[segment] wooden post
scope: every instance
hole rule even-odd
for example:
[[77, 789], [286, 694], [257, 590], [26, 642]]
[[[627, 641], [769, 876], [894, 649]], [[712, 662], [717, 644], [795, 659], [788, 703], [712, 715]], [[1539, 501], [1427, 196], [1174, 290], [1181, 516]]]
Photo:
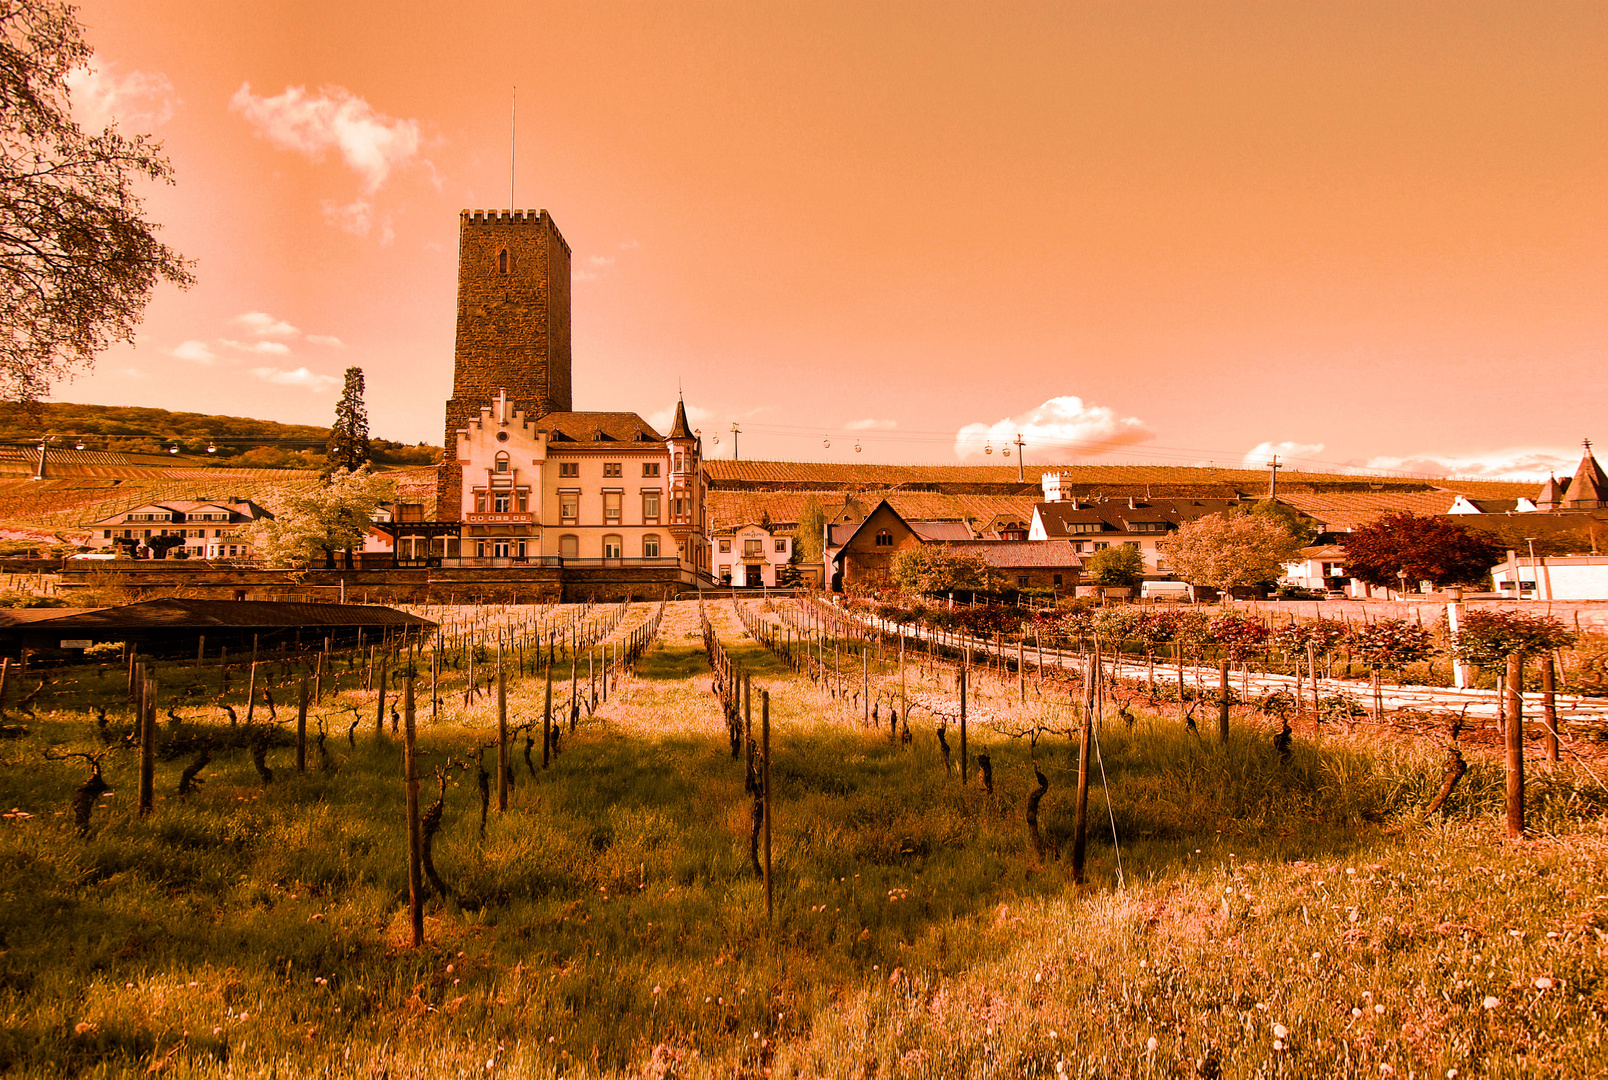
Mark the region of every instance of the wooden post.
[[770, 751], [769, 692], [761, 690], [762, 735], [762, 766], [761, 783], [764, 814], [764, 878], [767, 920], [773, 917], [771, 833], [772, 812]]
[[406, 678], [404, 692], [404, 744], [407, 824], [409, 845], [408, 873], [409, 905], [413, 947], [420, 948], [424, 942], [422, 862], [422, 834], [419, 811], [419, 785], [415, 741], [415, 714], [414, 673], [410, 670]]
[[204, 660], [205, 650], [205, 634], [200, 634], [198, 638], [197, 660], [198, 664]]
[[1182, 642], [1174, 640], [1174, 648], [1178, 679], [1178, 712], [1180, 723], [1187, 722], [1188, 716], [1188, 710], [1185, 698], [1185, 679]]
[[578, 664], [578, 657], [572, 648], [570, 655], [571, 661], [571, 672], [569, 704], [570, 730], [573, 734], [576, 719]]
[[142, 665], [139, 675], [140, 695], [138, 705], [138, 713], [140, 736], [140, 766], [138, 788], [138, 812], [141, 817], [150, 815], [154, 808], [154, 770], [156, 733], [155, 710], [156, 686], [154, 681], [146, 676]]
[[967, 704], [967, 682], [968, 672], [966, 667], [962, 666], [958, 674], [960, 707], [960, 733], [959, 737], [960, 769], [963, 786], [967, 783], [968, 777]]
[[1524, 806], [1524, 775], [1521, 691], [1522, 687], [1523, 655], [1515, 652], [1509, 658], [1506, 685], [1507, 721], [1505, 734], [1506, 772], [1507, 834], [1509, 838], [1522, 838], [1525, 829]]
[[869, 727], [870, 723], [870, 711], [871, 707], [869, 685], [869, 650], [862, 646], [862, 669], [863, 725]]
[[377, 702], [377, 734], [384, 736], [384, 730], [386, 689], [387, 688], [389, 659], [387, 656], [382, 656], [379, 665], [379, 682]]
[[1560, 758], [1558, 722], [1555, 703], [1556, 681], [1556, 670], [1553, 656], [1549, 654], [1545, 659], [1542, 671], [1542, 693], [1543, 719], [1547, 730], [1546, 737], [1547, 758], [1556, 763]]
[[1219, 737], [1222, 743], [1226, 744], [1229, 736], [1230, 697], [1229, 660], [1224, 656], [1220, 661]]
[[127, 696], [131, 702], [137, 700], [138, 688], [136, 680], [136, 648], [125, 643], [127, 662]]
[[499, 646], [496, 674], [498, 721], [497, 786], [497, 800], [499, 812], [506, 811], [508, 803], [508, 741], [506, 695], [506, 680]]
[[431, 683], [430, 689], [431, 699], [431, 720], [434, 725], [438, 720], [439, 699], [438, 688], [440, 664], [440, 640], [438, 636], [432, 648]]
[[542, 768], [549, 768], [550, 752], [552, 741], [552, 710], [553, 672], [552, 663], [546, 664], [546, 680], [543, 719], [543, 739]]
[[1025, 638], [1025, 633], [1019, 637], [1017, 659], [1020, 697], [1020, 701], [1025, 704], [1026, 700]]
[[[1075, 808], [1074, 831], [1072, 860], [1074, 884], [1085, 884], [1086, 843], [1090, 745], [1092, 734], [1092, 712], [1086, 701], [1080, 728], [1079, 761]], [[1092, 657], [1089, 671], [1092, 680]], [[1089, 700], [1093, 695], [1086, 695]]]
[[[255, 688], [257, 673], [257, 663], [254, 658], [251, 663], [248, 678], [248, 696], [246, 714], [246, 723], [251, 723], [253, 719], [255, 703]], [[255, 649], [253, 654], [255, 658]]]
[[9, 671], [9, 658], [0, 658], [0, 715], [4, 715], [4, 700], [6, 688], [7, 678]]
[[306, 737], [307, 715], [309, 700], [309, 679], [305, 671], [301, 679], [298, 703], [296, 757], [296, 768], [298, 773], [306, 773]]

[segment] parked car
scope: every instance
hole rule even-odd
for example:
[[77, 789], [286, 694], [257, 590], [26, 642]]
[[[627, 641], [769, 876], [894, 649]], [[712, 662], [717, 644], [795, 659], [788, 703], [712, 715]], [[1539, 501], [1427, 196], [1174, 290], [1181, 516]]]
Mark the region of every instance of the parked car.
[[67, 557], [69, 561], [97, 561], [125, 559], [129, 556], [120, 553], [108, 551], [81, 552]]

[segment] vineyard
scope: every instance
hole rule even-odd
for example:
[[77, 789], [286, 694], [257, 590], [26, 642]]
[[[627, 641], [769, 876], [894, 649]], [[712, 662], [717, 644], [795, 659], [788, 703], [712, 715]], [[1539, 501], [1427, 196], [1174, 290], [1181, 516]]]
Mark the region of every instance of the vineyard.
[[1363, 711], [1340, 722], [1184, 680], [1176, 702], [1146, 683], [1144, 656], [1063, 635], [1038, 658], [1026, 637], [991, 650], [880, 626], [818, 600], [773, 598], [559, 606], [415, 607], [438, 631], [387, 633], [353, 645], [261, 643], [252, 653], [154, 659], [107, 649], [84, 665], [0, 670], [0, 859], [7, 916], [0, 930], [0, 1070], [24, 1076], [1071, 1076], [1596, 1076], [1607, 1066], [1608, 984], [1602, 955], [1605, 792], [1584, 735], [1568, 734], [1558, 762], [1531, 740], [1527, 840], [1502, 841], [1503, 768], [1494, 744], [1465, 739], [1466, 772], [1445, 796], [1445, 731], [1423, 738]]

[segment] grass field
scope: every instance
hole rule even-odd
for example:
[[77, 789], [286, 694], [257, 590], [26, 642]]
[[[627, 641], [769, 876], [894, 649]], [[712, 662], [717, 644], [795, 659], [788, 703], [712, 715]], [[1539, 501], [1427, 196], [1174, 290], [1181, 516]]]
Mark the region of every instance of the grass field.
[[[548, 770], [517, 741], [510, 809], [491, 808], [483, 835], [472, 752], [492, 738], [493, 705], [446, 693], [438, 723], [420, 728], [425, 803], [448, 777], [435, 862], [452, 895], [428, 905], [425, 948], [408, 947], [400, 742], [373, 730], [373, 694], [349, 689], [326, 707], [329, 763], [297, 776], [283, 747], [268, 754], [273, 783], [262, 783], [245, 748], [219, 753], [191, 797], [174, 793], [191, 754], [158, 764], [155, 814], [134, 816], [135, 754], [112, 750], [88, 838], [76, 837], [67, 801], [87, 772], [81, 761], [45, 762], [47, 745], [97, 751], [104, 744], [85, 705], [118, 698], [116, 665], [40, 694], [27, 733], [0, 742], [0, 1070], [23, 1076], [447, 1077], [466, 1076], [1018, 1077], [1599, 1076], [1608, 1070], [1608, 900], [1604, 789], [1586, 771], [1536, 764], [1529, 797], [1534, 839], [1500, 841], [1501, 769], [1477, 758], [1443, 821], [1418, 813], [1441, 779], [1437, 749], [1368, 736], [1299, 739], [1282, 765], [1265, 729], [1241, 721], [1226, 747], [1194, 737], [1167, 717], [1105, 724], [1090, 802], [1090, 885], [1073, 886], [1068, 861], [1077, 748], [1059, 735], [1038, 743], [1035, 762], [1051, 783], [1039, 816], [1049, 853], [1036, 858], [1022, 816], [1034, 780], [1028, 744], [975, 724], [971, 747], [992, 756], [994, 795], [946, 771], [927, 714], [912, 714], [913, 743], [903, 748], [745, 639], [728, 606], [710, 606], [723, 640], [772, 694], [775, 912], [769, 921], [748, 854], [749, 800], [710, 686], [693, 604], [675, 604], [639, 670], [569, 736]], [[212, 689], [176, 668], [161, 675], [186, 719], [167, 739], [213, 724]], [[512, 721], [539, 720], [543, 683], [527, 678], [510, 692]], [[128, 729], [127, 706], [116, 705], [109, 727]], [[567, 715], [567, 669], [554, 692]]]

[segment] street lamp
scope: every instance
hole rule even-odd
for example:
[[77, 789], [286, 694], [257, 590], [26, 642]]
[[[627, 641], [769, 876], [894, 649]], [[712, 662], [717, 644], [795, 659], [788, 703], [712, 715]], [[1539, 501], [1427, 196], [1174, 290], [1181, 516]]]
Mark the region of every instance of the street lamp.
[[[1532, 590], [1532, 599], [1540, 600], [1540, 575], [1535, 548], [1535, 542], [1537, 538], [1525, 537], [1528, 548], [1531, 562], [1533, 583]], [[1522, 586], [1516, 585], [1519, 590], [1519, 598], [1522, 598]], [[1550, 601], [1550, 587], [1548, 591]]]
[[1400, 582], [1398, 598], [1404, 597], [1406, 590], [1406, 585], [1407, 573], [1405, 569], [1398, 569], [1397, 576]]

